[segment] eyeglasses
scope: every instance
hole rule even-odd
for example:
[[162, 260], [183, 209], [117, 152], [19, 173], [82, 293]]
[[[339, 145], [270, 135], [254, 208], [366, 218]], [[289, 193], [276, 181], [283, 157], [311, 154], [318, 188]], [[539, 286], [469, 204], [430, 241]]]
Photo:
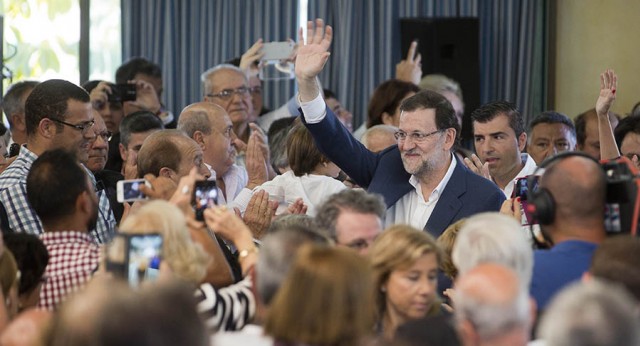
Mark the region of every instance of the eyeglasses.
[[254, 86], [256, 87], [249, 88], [249, 91], [252, 93], [250, 94], [260, 95], [262, 92], [262, 88], [259, 86]]
[[248, 95], [252, 90], [246, 87], [239, 87], [241, 88], [233, 89], [226, 89], [216, 94], [208, 94], [205, 96], [211, 97], [215, 97], [219, 98], [223, 100], [229, 100], [235, 94], [239, 95], [242, 97]]
[[440, 132], [444, 131], [444, 129], [439, 129], [429, 133], [424, 133], [416, 131], [409, 134], [405, 132], [400, 130], [395, 132], [394, 136], [397, 141], [402, 141], [406, 140], [407, 136], [413, 141], [419, 143], [425, 141], [428, 137]]
[[73, 124], [65, 122], [64, 121], [52, 118], [48, 118], [52, 121], [71, 127], [81, 131], [82, 135], [86, 135], [89, 129], [92, 128], [96, 121], [92, 120], [84, 123], [78, 124]]
[[109, 131], [105, 131], [95, 134], [103, 139], [103, 141], [108, 142], [110, 141], [113, 135], [113, 133]]

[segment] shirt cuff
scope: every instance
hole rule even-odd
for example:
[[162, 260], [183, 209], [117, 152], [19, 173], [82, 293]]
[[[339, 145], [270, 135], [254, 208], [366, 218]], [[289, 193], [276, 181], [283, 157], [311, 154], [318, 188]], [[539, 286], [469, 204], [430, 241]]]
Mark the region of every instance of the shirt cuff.
[[297, 98], [303, 113], [306, 123], [311, 124], [318, 123], [322, 121], [326, 115], [326, 105], [324, 101], [323, 97], [320, 92], [317, 97], [313, 100], [308, 102], [301, 102], [298, 94]]

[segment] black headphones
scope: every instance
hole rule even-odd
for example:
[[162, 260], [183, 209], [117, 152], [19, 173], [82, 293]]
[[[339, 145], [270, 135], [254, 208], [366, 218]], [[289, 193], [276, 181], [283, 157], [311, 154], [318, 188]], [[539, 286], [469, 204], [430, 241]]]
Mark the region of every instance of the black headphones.
[[528, 203], [527, 209], [534, 217], [540, 225], [549, 225], [554, 222], [555, 214], [555, 201], [552, 194], [548, 189], [539, 187], [535, 189], [538, 178], [537, 174], [539, 170], [547, 168], [553, 163], [560, 161], [569, 157], [582, 157], [587, 158], [599, 165], [601, 164], [592, 157], [582, 152], [570, 151], [563, 152], [546, 159], [537, 167], [533, 174], [527, 177]]

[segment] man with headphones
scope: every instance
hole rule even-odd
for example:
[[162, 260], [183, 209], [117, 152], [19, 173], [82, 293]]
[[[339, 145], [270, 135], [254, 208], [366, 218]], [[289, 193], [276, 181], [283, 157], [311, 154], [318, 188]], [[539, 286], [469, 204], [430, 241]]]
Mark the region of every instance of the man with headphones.
[[[588, 270], [594, 251], [605, 238], [604, 214], [606, 195], [606, 177], [599, 163], [586, 154], [578, 152], [565, 152], [543, 161], [537, 173], [544, 168], [537, 191], [533, 191], [533, 179], [529, 182], [530, 192], [528, 208], [540, 225], [544, 236], [552, 246], [551, 250], [534, 250], [534, 266], [530, 288], [530, 292], [537, 302], [539, 311], [544, 309], [552, 297], [566, 285], [577, 280]], [[519, 201], [508, 200], [503, 207], [503, 212], [513, 205], [513, 210], [519, 211]]]

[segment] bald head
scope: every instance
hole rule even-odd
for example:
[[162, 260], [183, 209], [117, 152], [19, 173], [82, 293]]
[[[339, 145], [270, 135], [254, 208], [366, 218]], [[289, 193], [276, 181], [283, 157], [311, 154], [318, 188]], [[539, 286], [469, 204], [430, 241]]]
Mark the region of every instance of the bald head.
[[202, 158], [202, 149], [195, 141], [179, 130], [161, 130], [151, 134], [144, 142], [138, 154], [138, 173], [140, 178], [147, 174], [152, 174], [156, 176], [165, 176], [170, 178], [177, 183], [181, 177], [186, 176], [194, 166], [198, 168], [200, 174], [206, 177], [210, 176], [207, 170], [203, 169]]
[[508, 344], [519, 344], [513, 340], [521, 340], [525, 343], [528, 338], [530, 323], [530, 310], [527, 287], [521, 283], [515, 272], [501, 265], [489, 263], [479, 265], [460, 276], [456, 282], [455, 289], [456, 318], [464, 339], [479, 339], [490, 344], [500, 344], [497, 340], [506, 336], [510, 337]]
[[235, 163], [236, 153], [236, 149], [234, 144], [235, 134], [233, 131], [233, 125], [226, 111], [221, 107], [210, 102], [199, 102], [187, 106], [182, 112], [180, 116], [177, 128], [185, 133], [194, 140], [202, 149], [204, 162], [211, 166], [216, 173], [216, 177], [223, 177], [229, 169]]
[[210, 134], [213, 128], [220, 123], [224, 123], [228, 115], [223, 108], [210, 102], [198, 102], [187, 106], [182, 111], [178, 119], [177, 129], [182, 131], [192, 138], [193, 138], [196, 131], [200, 131], [205, 134]]
[[593, 160], [578, 156], [573, 156], [561, 160], [548, 167], [540, 181], [540, 186], [549, 190], [555, 202], [556, 209], [555, 222], [579, 222], [590, 221], [603, 222], [603, 212], [605, 207], [606, 187], [606, 180], [602, 168]]
[[397, 130], [397, 128], [393, 126], [381, 124], [372, 127], [366, 130], [362, 137], [361, 141], [366, 148], [375, 153], [383, 150], [392, 145], [398, 144], [394, 136], [394, 135]]

